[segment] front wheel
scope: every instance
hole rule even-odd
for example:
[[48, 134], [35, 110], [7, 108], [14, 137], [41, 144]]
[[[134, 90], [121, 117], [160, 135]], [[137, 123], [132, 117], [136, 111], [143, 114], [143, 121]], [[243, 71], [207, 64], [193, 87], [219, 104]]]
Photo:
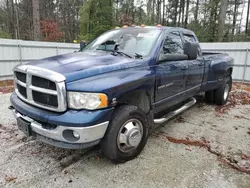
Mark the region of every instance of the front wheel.
[[112, 162], [119, 163], [125, 162], [135, 158], [136, 156], [140, 154], [144, 147], [147, 141], [149, 129], [147, 119], [145, 113], [137, 107], [129, 105], [125, 105], [117, 108], [115, 111], [111, 121], [103, 139], [101, 142], [101, 149], [105, 156], [111, 160]]
[[228, 100], [229, 94], [231, 90], [232, 86], [232, 79], [231, 75], [225, 78], [224, 82], [221, 87], [215, 90], [214, 92], [214, 96], [215, 104], [220, 105], [225, 105]]

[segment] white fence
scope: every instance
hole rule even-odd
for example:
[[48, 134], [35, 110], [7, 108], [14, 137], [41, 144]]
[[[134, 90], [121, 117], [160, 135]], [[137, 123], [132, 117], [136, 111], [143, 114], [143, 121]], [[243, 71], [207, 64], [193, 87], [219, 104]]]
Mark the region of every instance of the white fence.
[[77, 50], [79, 50], [80, 45], [78, 44], [63, 43], [45, 42], [25, 41], [21, 40], [1, 39], [0, 40], [0, 80], [9, 79], [13, 78], [12, 77], [12, 71], [13, 67], [19, 64], [27, 62], [34, 60], [52, 56], [62, 54], [73, 52]]
[[[68, 53], [73, 52], [79, 49], [79, 44], [61, 43], [42, 42], [26, 41], [18, 40], [0, 39], [0, 80], [12, 78], [12, 68], [16, 65], [22, 63], [28, 62], [34, 60], [56, 55]], [[214, 52], [227, 53], [235, 59], [235, 62], [233, 74], [233, 79], [240, 81], [250, 81], [250, 43], [244, 42], [236, 42], [234, 43], [201, 43], [201, 48], [205, 51], [210, 51]]]
[[227, 53], [232, 57], [234, 58], [235, 62], [233, 72], [233, 79], [237, 81], [249, 82], [250, 80], [250, 42], [234, 42], [230, 43], [201, 43], [201, 47], [203, 51], [207, 51], [223, 53]]

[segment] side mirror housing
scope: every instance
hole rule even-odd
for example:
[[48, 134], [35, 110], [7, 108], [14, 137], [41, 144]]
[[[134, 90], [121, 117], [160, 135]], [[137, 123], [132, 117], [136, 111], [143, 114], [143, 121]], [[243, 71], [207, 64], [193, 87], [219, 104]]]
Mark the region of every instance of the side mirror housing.
[[184, 54], [185, 54], [187, 55], [189, 60], [193, 60], [197, 59], [198, 49], [198, 43], [191, 43], [187, 42], [189, 43], [184, 43]]

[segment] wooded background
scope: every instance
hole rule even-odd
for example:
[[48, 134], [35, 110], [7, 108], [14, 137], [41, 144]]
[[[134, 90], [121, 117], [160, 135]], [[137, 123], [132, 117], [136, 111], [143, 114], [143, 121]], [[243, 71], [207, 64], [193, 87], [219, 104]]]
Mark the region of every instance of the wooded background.
[[0, 0], [0, 38], [8, 38], [28, 40], [45, 41], [70, 42], [84, 40], [88, 41], [105, 31], [113, 28], [117, 26], [130, 25], [134, 24], [139, 25], [143, 24], [148, 25], [153, 25], [160, 24], [168, 26], [175, 26], [187, 28], [193, 30], [197, 35], [201, 42], [209, 42], [250, 41], [249, 11], [250, 7], [250, 0], [245, 1], [243, 0]]

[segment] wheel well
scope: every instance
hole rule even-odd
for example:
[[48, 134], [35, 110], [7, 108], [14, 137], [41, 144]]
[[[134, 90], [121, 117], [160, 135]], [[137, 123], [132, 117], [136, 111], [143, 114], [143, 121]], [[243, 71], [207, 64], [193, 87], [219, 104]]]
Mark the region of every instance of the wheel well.
[[232, 75], [233, 68], [229, 68], [226, 73], [226, 75]]
[[134, 91], [126, 94], [118, 100], [118, 105], [125, 104], [132, 105], [136, 106], [142, 110], [146, 113], [148, 113], [150, 110], [150, 106], [151, 106], [149, 94], [145, 91]]

